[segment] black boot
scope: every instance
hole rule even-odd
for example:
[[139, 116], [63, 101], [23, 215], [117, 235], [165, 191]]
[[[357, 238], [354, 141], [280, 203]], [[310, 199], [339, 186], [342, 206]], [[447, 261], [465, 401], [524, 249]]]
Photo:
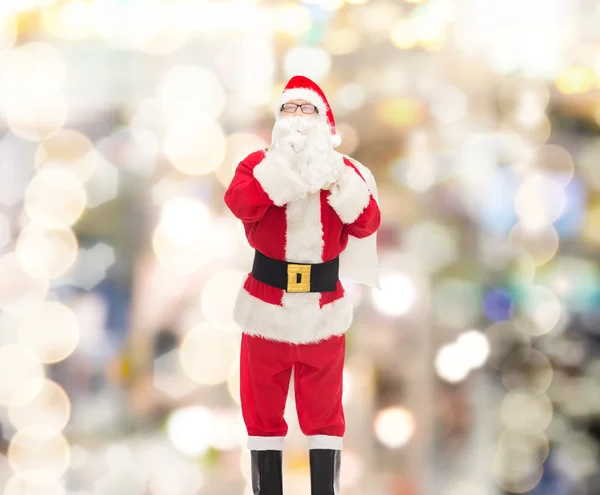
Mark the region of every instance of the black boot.
[[328, 449], [311, 449], [309, 452], [310, 461], [311, 491], [311, 495], [339, 495], [340, 491], [339, 486], [339, 482], [341, 459], [341, 451]]
[[283, 495], [282, 470], [282, 451], [276, 450], [265, 450], [263, 451], [251, 450], [252, 491], [253, 495]]

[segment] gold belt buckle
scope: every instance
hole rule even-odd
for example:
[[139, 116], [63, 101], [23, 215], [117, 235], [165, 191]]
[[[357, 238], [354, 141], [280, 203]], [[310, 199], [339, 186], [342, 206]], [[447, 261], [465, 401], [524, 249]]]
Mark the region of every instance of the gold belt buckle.
[[288, 275], [287, 292], [310, 292], [310, 285], [311, 265], [288, 264]]

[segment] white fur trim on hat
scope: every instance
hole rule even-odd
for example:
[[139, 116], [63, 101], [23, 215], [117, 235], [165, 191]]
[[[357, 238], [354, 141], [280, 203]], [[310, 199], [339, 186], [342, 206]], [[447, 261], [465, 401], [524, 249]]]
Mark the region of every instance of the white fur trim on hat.
[[277, 109], [277, 115], [279, 115], [281, 106], [286, 103], [293, 100], [300, 99], [304, 100], [314, 105], [318, 108], [319, 113], [318, 115], [323, 118], [326, 118], [327, 106], [325, 102], [317, 92], [307, 88], [295, 88], [284, 91], [280, 96]]
[[334, 148], [339, 146], [340, 145], [342, 140], [340, 135], [336, 133], [336, 134], [332, 136], [332, 144]]

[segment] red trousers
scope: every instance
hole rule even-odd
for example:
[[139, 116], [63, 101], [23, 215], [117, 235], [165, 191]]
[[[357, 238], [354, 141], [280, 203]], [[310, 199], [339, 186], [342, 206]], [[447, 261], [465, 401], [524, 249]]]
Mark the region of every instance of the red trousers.
[[241, 402], [242, 412], [249, 437], [247, 446], [251, 450], [283, 450], [283, 440], [289, 429], [284, 417], [284, 413], [291, 375], [294, 368], [294, 391], [299, 425], [303, 433], [308, 436], [309, 448], [320, 448], [341, 449], [345, 428], [345, 421], [342, 403], [343, 371], [345, 351], [345, 335], [332, 337], [321, 342], [308, 344], [296, 344], [274, 341], [242, 333], [240, 372]]

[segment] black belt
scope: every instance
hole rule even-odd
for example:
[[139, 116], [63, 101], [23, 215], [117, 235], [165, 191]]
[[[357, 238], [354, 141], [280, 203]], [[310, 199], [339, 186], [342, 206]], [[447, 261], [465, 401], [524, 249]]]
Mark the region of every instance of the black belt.
[[255, 255], [252, 270], [252, 276], [257, 280], [274, 287], [282, 289], [288, 292], [328, 292], [336, 290], [339, 273], [339, 257], [326, 263], [312, 264], [304, 264], [294, 263], [272, 259], [255, 250]]

